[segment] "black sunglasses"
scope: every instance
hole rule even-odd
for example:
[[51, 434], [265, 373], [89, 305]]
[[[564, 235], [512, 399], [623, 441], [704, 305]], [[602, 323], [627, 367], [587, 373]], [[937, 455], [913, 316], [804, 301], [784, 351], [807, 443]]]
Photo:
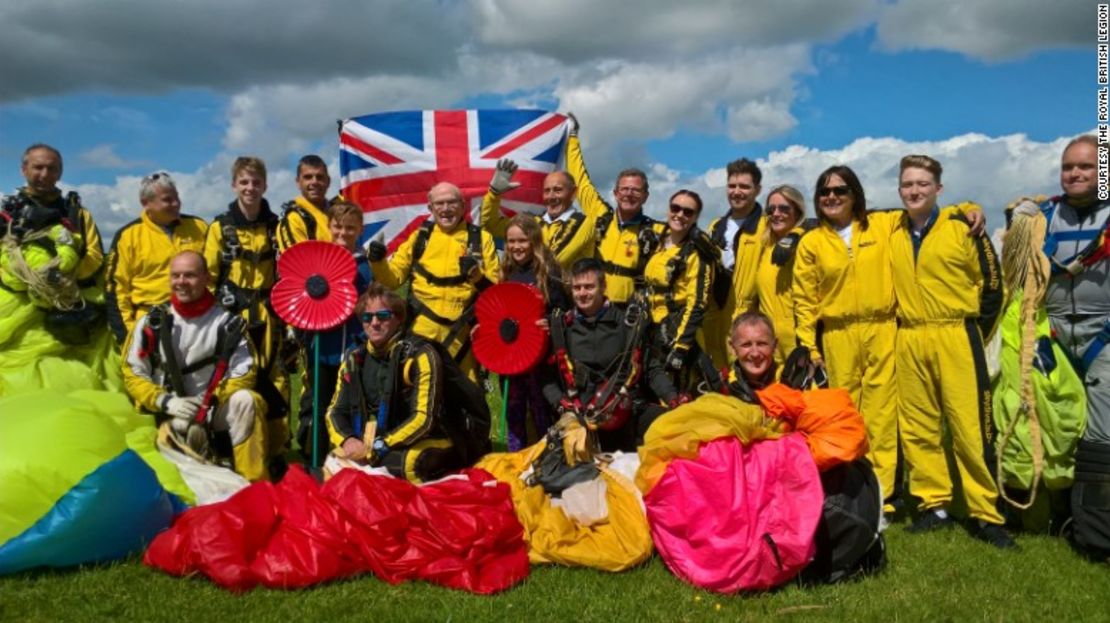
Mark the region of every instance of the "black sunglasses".
[[375, 317], [380, 321], [386, 321], [390, 319], [394, 316], [394, 312], [390, 310], [386, 309], [384, 310], [380, 310], [373, 312], [363, 312], [360, 316], [362, 323], [370, 323]]
[[672, 214], [676, 214], [680, 212], [684, 215], [689, 218], [693, 218], [698, 214], [696, 209], [687, 207], [672, 203], [669, 207]]
[[853, 191], [846, 185], [841, 185], [839, 186], [829, 186], [823, 187], [818, 190], [818, 196], [823, 197], [830, 194], [830, 193], [838, 197], [844, 197], [849, 195]]

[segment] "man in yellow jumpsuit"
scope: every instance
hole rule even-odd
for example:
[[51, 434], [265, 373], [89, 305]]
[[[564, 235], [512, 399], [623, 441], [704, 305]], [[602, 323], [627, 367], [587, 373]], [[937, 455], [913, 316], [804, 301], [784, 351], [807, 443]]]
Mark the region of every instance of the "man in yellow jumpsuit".
[[583, 212], [596, 222], [596, 255], [605, 270], [608, 296], [611, 302], [621, 305], [627, 304], [638, 288], [642, 288], [644, 266], [654, 250], [659, 246], [661, 236], [666, 232], [666, 225], [643, 214], [643, 206], [647, 200], [649, 188], [646, 174], [642, 170], [631, 168], [620, 171], [613, 191], [616, 209], [603, 200], [590, 178], [585, 166], [578, 137], [579, 124], [573, 115], [568, 115], [571, 123], [567, 146], [567, 168], [577, 182], [577, 197]]
[[1015, 548], [1015, 544], [1002, 526], [1003, 519], [996, 509], [997, 489], [984, 457], [990, 453], [991, 408], [990, 385], [983, 345], [993, 335], [1002, 305], [1003, 290], [1000, 266], [993, 247], [985, 234], [970, 238], [968, 221], [955, 211], [940, 212], [936, 204], [941, 188], [941, 164], [929, 156], [913, 155], [901, 159], [899, 192], [907, 213], [891, 241], [891, 256], [899, 319], [895, 365], [898, 382], [898, 418], [903, 452], [909, 469], [909, 492], [921, 500], [921, 512], [908, 530], [917, 533], [952, 525], [946, 509], [952, 499], [953, 486], [942, 442], [942, 418], [951, 434], [953, 452], [970, 518], [972, 535], [999, 548]]
[[428, 194], [430, 218], [419, 228], [386, 260], [386, 248], [381, 241], [372, 241], [367, 252], [375, 280], [394, 290], [409, 281], [411, 303], [413, 310], [412, 333], [442, 343], [471, 378], [477, 379], [477, 367], [469, 345], [474, 310], [473, 306], [480, 289], [499, 280], [500, 267], [492, 236], [464, 219], [464, 197], [460, 189], [451, 183], [441, 182], [432, 187]]
[[[596, 233], [596, 219], [574, 208], [574, 201], [577, 189], [573, 178], [567, 171], [554, 171], [545, 177], [542, 190], [546, 211], [536, 217], [541, 229], [543, 241], [567, 275], [575, 261], [584, 257], [593, 257]], [[497, 163], [495, 175], [481, 205], [481, 226], [496, 238], [504, 239], [511, 219], [501, 212], [501, 195], [520, 185], [510, 181], [518, 166], [511, 160], [503, 159]]]
[[281, 206], [283, 211], [277, 238], [279, 252], [283, 252], [294, 244], [307, 240], [331, 241], [327, 216], [328, 205], [327, 192], [330, 186], [330, 178], [325, 161], [317, 155], [311, 154], [303, 156], [299, 161], [296, 172], [296, 181], [301, 195]]
[[232, 187], [238, 197], [228, 205], [227, 211], [217, 216], [208, 230], [204, 251], [207, 268], [217, 302], [230, 312], [240, 314], [247, 323], [246, 330], [256, 350], [257, 391], [267, 403], [268, 435], [271, 456], [280, 455], [288, 439], [288, 422], [289, 386], [288, 377], [278, 356], [281, 349], [284, 327], [269, 305], [270, 292], [276, 280], [276, 236], [279, 219], [263, 196], [267, 187], [267, 173], [265, 163], [256, 157], [238, 157], [232, 165]]
[[109, 325], [121, 346], [138, 321], [152, 306], [168, 301], [169, 295], [164, 287], [169, 278], [170, 260], [179, 253], [188, 250], [202, 252], [205, 242], [207, 227], [203, 219], [181, 213], [181, 203], [175, 183], [168, 173], [161, 171], [144, 177], [140, 185], [140, 201], [143, 207], [140, 217], [126, 225], [118, 231], [112, 243], [107, 263], [107, 291], [106, 300]]

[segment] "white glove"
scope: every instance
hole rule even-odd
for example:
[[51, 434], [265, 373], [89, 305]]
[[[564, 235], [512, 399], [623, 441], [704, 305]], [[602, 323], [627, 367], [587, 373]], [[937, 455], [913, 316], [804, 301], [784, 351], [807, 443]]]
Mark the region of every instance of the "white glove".
[[180, 397], [170, 394], [164, 401], [164, 412], [176, 419], [189, 420], [193, 419], [196, 415], [202, 403], [202, 398], [194, 396]]
[[1033, 217], [1040, 213], [1040, 207], [1030, 199], [1024, 199], [1017, 205], [1013, 209], [1012, 213], [1015, 217], [1019, 215], [1024, 216]]
[[500, 195], [507, 191], [517, 188], [522, 184], [510, 181], [518, 167], [513, 160], [505, 158], [498, 161], [496, 167], [494, 175], [490, 182], [490, 190], [496, 194]]

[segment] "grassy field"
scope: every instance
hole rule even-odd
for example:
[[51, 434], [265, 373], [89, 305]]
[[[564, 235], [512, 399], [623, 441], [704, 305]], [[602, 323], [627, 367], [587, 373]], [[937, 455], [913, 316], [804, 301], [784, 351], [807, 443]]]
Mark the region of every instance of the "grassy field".
[[975, 541], [960, 530], [924, 535], [907, 535], [901, 525], [888, 530], [889, 565], [882, 574], [855, 583], [807, 588], [792, 586], [767, 594], [724, 597], [695, 589], [672, 577], [658, 557], [641, 567], [618, 575], [589, 570], [534, 566], [531, 577], [513, 589], [496, 596], [477, 596], [420, 583], [390, 586], [368, 575], [301, 591], [256, 590], [242, 595], [229, 594], [201, 578], [177, 579], [145, 567], [137, 560], [70, 571], [30, 573], [0, 578], [0, 621], [79, 621], [104, 620], [201, 621], [236, 620], [263, 621], [475, 621], [520, 619], [526, 621], [744, 621], [765, 619], [811, 621], [1110, 621], [1110, 567], [1087, 562], [1074, 555], [1061, 540], [1032, 536], [1020, 538], [1021, 552], [1003, 552]]

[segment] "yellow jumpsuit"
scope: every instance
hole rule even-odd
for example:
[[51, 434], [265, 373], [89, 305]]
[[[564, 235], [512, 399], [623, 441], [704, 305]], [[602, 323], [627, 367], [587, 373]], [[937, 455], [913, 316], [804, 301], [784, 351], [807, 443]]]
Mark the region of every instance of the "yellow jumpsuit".
[[[596, 218], [589, 216], [582, 212], [570, 209], [556, 219], [549, 221], [542, 215], [534, 215], [541, 229], [544, 244], [549, 249], [566, 274], [578, 259], [593, 256], [596, 243]], [[483, 228], [496, 238], [505, 239], [510, 219], [501, 212], [500, 205], [501, 201], [500, 196], [492, 192], [487, 192], [481, 206], [481, 223]]]
[[909, 471], [910, 492], [921, 500], [921, 510], [945, 507], [951, 500], [953, 487], [942, 443], [941, 420], [945, 421], [951, 434], [955, 461], [970, 516], [993, 524], [1004, 523], [996, 508], [997, 489], [985, 459], [991, 448], [991, 394], [983, 344], [992, 335], [1001, 309], [1003, 289], [998, 259], [987, 236], [969, 237], [966, 220], [951, 211], [939, 213], [923, 233], [916, 254], [908, 216], [891, 241], [891, 256], [900, 324], [897, 335], [896, 366], [899, 391], [898, 416], [902, 447]]
[[[231, 309], [237, 309], [247, 323], [247, 331], [257, 354], [258, 391], [268, 402], [267, 438], [270, 456], [282, 453], [289, 438], [288, 412], [289, 398], [289, 379], [279, 355], [282, 346], [284, 325], [272, 312], [268, 303], [270, 291], [276, 280], [276, 234], [278, 218], [265, 201], [255, 221], [248, 221], [234, 201], [227, 211], [216, 218], [208, 230], [203, 253], [211, 280], [211, 287], [218, 302], [228, 307], [223, 298], [235, 298]], [[240, 249], [225, 248], [225, 235], [233, 228]]]
[[[451, 461], [453, 444], [440, 428], [437, 417], [443, 410], [442, 364], [431, 346], [426, 343], [416, 348], [412, 355], [399, 361], [400, 370], [387, 371], [393, 350], [401, 346], [401, 340], [396, 337], [378, 352], [368, 341], [365, 346], [367, 352], [358, 372], [362, 377], [363, 398], [351, 395], [357, 388], [351, 381], [354, 353], [345, 357], [339, 371], [337, 387], [327, 411], [326, 423], [333, 451], [341, 455], [341, 446], [346, 439], [359, 436], [369, 449], [376, 438], [381, 438], [390, 449], [390, 458], [384, 463], [391, 473], [417, 483], [425, 479], [425, 463]], [[383, 379], [394, 380], [394, 374], [401, 374], [400, 385], [408, 411], [404, 414], [389, 414], [385, 431], [376, 429], [377, 404], [367, 405], [372, 413], [356, 413], [362, 403], [370, 399], [380, 400], [393, 389], [382, 386]], [[365, 423], [360, 432], [355, 423], [359, 418]]]
[[701, 326], [710, 292], [712, 274], [709, 267], [692, 247], [683, 250], [683, 246], [693, 247], [693, 241], [687, 239], [683, 244], [659, 249], [651, 257], [645, 266], [644, 277], [650, 293], [648, 298], [653, 323], [662, 330], [665, 340], [659, 344], [664, 350], [660, 354], [663, 361], [668, 361], [672, 352], [684, 357], [702, 343]]
[[[417, 308], [411, 330], [415, 334], [441, 342], [459, 362], [461, 368], [473, 379], [477, 379], [477, 370], [469, 340], [470, 323], [460, 326], [453, 326], [472, 305], [477, 294], [477, 286], [460, 273], [459, 258], [469, 254], [469, 224], [461, 221], [452, 232], [443, 232], [439, 226], [432, 226], [422, 255], [418, 263], [413, 261], [415, 243], [421, 233], [419, 229], [400, 245], [389, 259], [370, 263], [375, 279], [388, 288], [395, 289], [410, 281], [410, 294]], [[497, 283], [500, 273], [499, 262], [493, 239], [487, 231], [480, 231], [481, 271], [490, 282]]]
[[[705, 322], [703, 322], [705, 347], [717, 369], [728, 367], [734, 356], [729, 346], [731, 322], [738, 315], [754, 307], [754, 278], [765, 229], [765, 220], [762, 216], [762, 211], [757, 205], [741, 225], [734, 242], [733, 251], [735, 253], [732, 276], [733, 280], [725, 306], [719, 306], [712, 296], [707, 307]], [[720, 220], [726, 216], [712, 221], [706, 231], [711, 232], [717, 227]], [[744, 300], [743, 306], [736, 305], [738, 300]]]
[[576, 136], [569, 136], [567, 144], [567, 169], [577, 182], [577, 197], [584, 214], [598, 223], [595, 256], [602, 262], [606, 275], [606, 294], [610, 301], [621, 304], [627, 303], [635, 293], [637, 280], [643, 277], [643, 262], [648, 258], [641, 258], [640, 234], [642, 229], [650, 228], [650, 235], [658, 240], [666, 233], [666, 225], [649, 218], [642, 214], [628, 222], [622, 223], [616, 211], [603, 200], [590, 179], [584, 164], [579, 141]]
[[168, 301], [170, 297], [170, 280], [169, 269], [172, 258], [180, 252], [189, 250], [202, 253], [205, 243], [207, 226], [201, 218], [183, 214], [167, 229], [155, 224], [144, 210], [139, 218], [126, 225], [118, 231], [112, 243], [106, 266], [106, 305], [109, 324], [120, 346], [124, 343], [139, 318], [155, 305]]
[[297, 243], [307, 240], [318, 240], [331, 242], [332, 238], [328, 225], [328, 215], [303, 197], [299, 197], [283, 205], [283, 211], [277, 237], [278, 251], [282, 252]]
[[[774, 325], [777, 344], [774, 356], [777, 369], [781, 371], [786, 359], [796, 346], [796, 336], [794, 308], [792, 289], [794, 261], [793, 257], [780, 267], [771, 262], [774, 244], [769, 242], [764, 245], [758, 265], [755, 287], [760, 311], [770, 317]], [[789, 233], [803, 234], [802, 228], [796, 228]]]
[[[815, 359], [823, 358], [831, 387], [840, 387], [848, 391], [867, 424], [870, 449], [869, 456], [885, 496], [891, 496], [895, 489], [898, 439], [897, 420], [897, 394], [894, 360], [896, 334], [894, 286], [890, 269], [890, 238], [901, 222], [903, 211], [869, 213], [869, 225], [865, 231], [857, 219], [852, 222], [851, 248], [847, 247], [834, 228], [824, 222], [800, 239], [794, 262], [792, 293], [795, 311], [797, 343], [810, 349]], [[817, 343], [817, 322], [824, 328], [821, 344]]]

